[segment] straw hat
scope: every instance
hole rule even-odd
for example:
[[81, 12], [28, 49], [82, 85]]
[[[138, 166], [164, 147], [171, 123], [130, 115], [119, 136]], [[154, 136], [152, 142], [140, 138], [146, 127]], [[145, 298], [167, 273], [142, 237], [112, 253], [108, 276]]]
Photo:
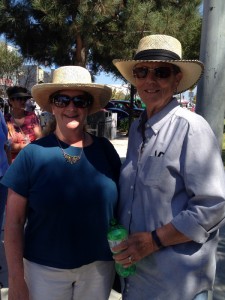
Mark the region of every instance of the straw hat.
[[175, 38], [171, 36], [165, 35], [151, 35], [145, 37], [140, 40], [134, 59], [130, 60], [118, 59], [114, 59], [113, 63], [126, 80], [135, 86], [137, 82], [133, 76], [132, 71], [134, 67], [137, 63], [144, 62], [166, 62], [178, 66], [183, 74], [183, 76], [177, 88], [177, 94], [185, 91], [197, 84], [204, 70], [204, 67], [201, 61], [195, 60], [182, 60], [182, 47], [180, 42]]
[[92, 83], [91, 76], [88, 70], [82, 67], [76, 66], [63, 66], [65, 67], [60, 67], [53, 72], [53, 78], [52, 83], [47, 83], [37, 84], [33, 86], [31, 92], [33, 97], [39, 106], [44, 110], [50, 112], [52, 111], [49, 97], [54, 93], [61, 90], [70, 90], [72, 89], [87, 92], [93, 96], [93, 102], [92, 106], [88, 109], [88, 114], [92, 114], [98, 111], [102, 108], [107, 104], [111, 97], [112, 91], [108, 86]]

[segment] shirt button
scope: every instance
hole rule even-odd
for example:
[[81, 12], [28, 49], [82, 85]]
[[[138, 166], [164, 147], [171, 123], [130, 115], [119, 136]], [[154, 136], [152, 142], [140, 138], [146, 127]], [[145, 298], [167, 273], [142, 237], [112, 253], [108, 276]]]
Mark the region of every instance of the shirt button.
[[131, 213], [130, 209], [128, 212], [129, 216]]
[[145, 127], [148, 128], [151, 126], [148, 124], [146, 124]]
[[134, 187], [132, 184], [130, 188], [133, 189]]

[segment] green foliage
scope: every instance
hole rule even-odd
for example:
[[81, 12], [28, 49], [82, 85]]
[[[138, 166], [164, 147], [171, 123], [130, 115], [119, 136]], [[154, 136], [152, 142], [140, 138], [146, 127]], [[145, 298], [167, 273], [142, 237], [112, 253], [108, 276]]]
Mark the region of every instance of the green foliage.
[[128, 96], [128, 98], [130, 97], [130, 93], [129, 89], [125, 94], [123, 90], [117, 89], [116, 88], [112, 90], [112, 94], [111, 99], [115, 99], [120, 100], [126, 99]]
[[16, 50], [10, 49], [6, 43], [2, 42], [0, 42], [0, 77], [9, 77], [14, 74], [15, 74], [15, 70], [16, 71], [21, 67], [23, 62], [23, 58], [18, 54]]
[[120, 121], [118, 125], [118, 129], [119, 131], [127, 133], [129, 129], [129, 119], [127, 118], [125, 118], [121, 120]]
[[199, 11], [200, 0], [122, 0], [81, 0], [0, 0], [0, 33], [4, 33], [8, 40], [19, 46], [23, 56], [37, 61], [41, 64], [72, 65], [78, 65], [87, 66], [95, 74], [102, 70], [106, 72], [113, 72], [115, 76], [120, 77], [112, 63], [113, 58], [133, 58], [139, 39], [146, 35], [162, 33], [172, 35], [178, 38], [184, 46], [184, 58], [198, 58], [200, 38], [201, 18]]

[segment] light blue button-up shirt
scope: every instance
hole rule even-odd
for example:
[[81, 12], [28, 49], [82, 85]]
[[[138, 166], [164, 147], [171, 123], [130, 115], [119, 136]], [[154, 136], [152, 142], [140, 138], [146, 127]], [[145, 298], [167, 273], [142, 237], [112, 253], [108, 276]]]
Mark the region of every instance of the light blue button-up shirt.
[[218, 228], [225, 223], [225, 175], [220, 150], [215, 137], [209, 125], [201, 116], [180, 107], [174, 98], [167, 106], [147, 120], [136, 120], [132, 125], [130, 130], [127, 157], [122, 167], [120, 182], [120, 194], [119, 214], [120, 222], [128, 229], [130, 233], [151, 231], [171, 222], [177, 230], [181, 232], [193, 241], [164, 248], [137, 263], [137, 271], [135, 276], [130, 276], [126, 281], [126, 286], [124, 290], [124, 299], [135, 300], [191, 300], [199, 292], [212, 289], [215, 275], [216, 259], [216, 250], [218, 242]]

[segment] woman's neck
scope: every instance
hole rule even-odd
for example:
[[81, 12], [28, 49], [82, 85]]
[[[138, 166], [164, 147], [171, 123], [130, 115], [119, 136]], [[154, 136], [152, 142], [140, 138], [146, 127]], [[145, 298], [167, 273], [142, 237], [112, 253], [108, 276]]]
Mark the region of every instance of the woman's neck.
[[81, 147], [83, 147], [85, 142], [85, 132], [83, 129], [69, 130], [66, 133], [61, 131], [59, 128], [56, 128], [55, 132], [54, 132], [57, 137], [62, 141], [70, 145]]

